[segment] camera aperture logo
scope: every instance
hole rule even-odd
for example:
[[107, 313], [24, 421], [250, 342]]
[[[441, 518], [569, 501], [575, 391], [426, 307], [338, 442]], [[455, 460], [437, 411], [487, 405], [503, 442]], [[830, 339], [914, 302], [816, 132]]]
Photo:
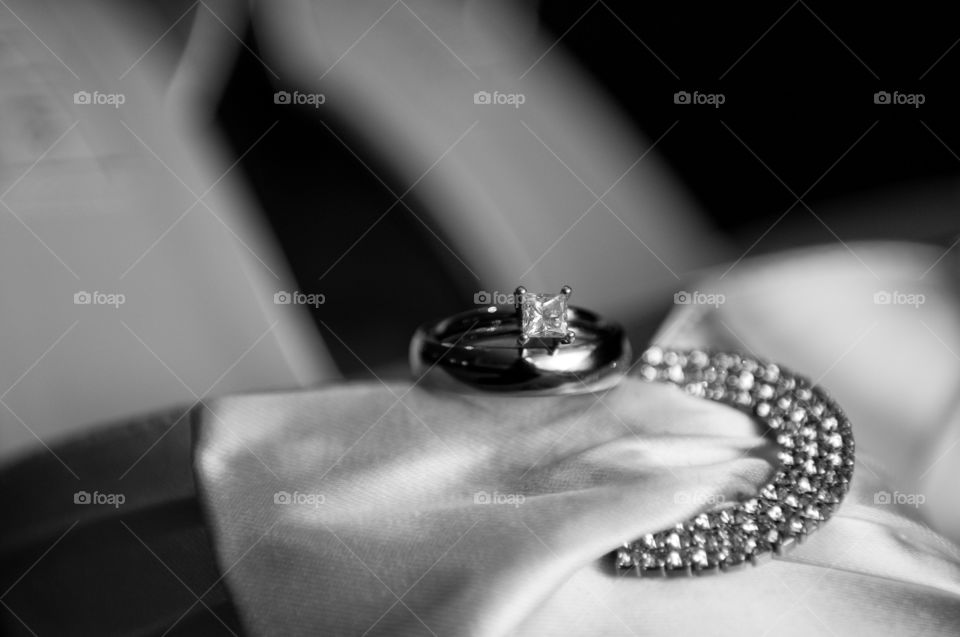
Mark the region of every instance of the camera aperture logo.
[[76, 105], [102, 105], [111, 106], [117, 109], [127, 101], [124, 93], [102, 93], [98, 91], [89, 92], [81, 90], [73, 93], [73, 103]]
[[918, 508], [926, 502], [926, 495], [915, 493], [902, 493], [896, 490], [892, 493], [882, 490], [874, 493], [874, 503], [878, 505], [897, 505], [912, 506]]
[[491, 493], [482, 489], [473, 494], [473, 500], [475, 504], [482, 505], [511, 505], [517, 508], [524, 503], [526, 498], [523, 494], [507, 494], [496, 491]]
[[302, 493], [298, 491], [291, 492], [283, 491], [279, 491], [274, 494], [273, 498], [274, 504], [281, 505], [299, 505], [312, 506], [316, 508], [326, 503], [324, 494], [315, 493]]
[[702, 93], [698, 91], [689, 92], [687, 91], [679, 91], [674, 94], [673, 100], [676, 105], [702, 105], [711, 106], [718, 108], [725, 103], [727, 97], [722, 93]]
[[281, 105], [307, 105], [316, 108], [325, 103], [326, 99], [325, 94], [319, 93], [302, 93], [297, 90], [290, 92], [282, 90], [274, 93], [274, 104]]
[[902, 93], [898, 91], [889, 92], [887, 91], [879, 91], [875, 93], [873, 98], [874, 104], [881, 105], [900, 105], [911, 106], [918, 108], [925, 103], [926, 99], [925, 94], [921, 93]]
[[96, 291], [92, 292], [84, 291], [79, 291], [73, 294], [73, 303], [76, 305], [109, 305], [118, 308], [126, 302], [126, 298], [124, 294], [120, 293], [112, 293]]
[[305, 293], [298, 291], [289, 292], [280, 290], [274, 294], [274, 304], [279, 305], [309, 305], [316, 308], [325, 303], [325, 295], [321, 293]]
[[74, 492], [73, 498], [74, 504], [81, 505], [109, 505], [118, 508], [125, 503], [125, 495], [121, 493], [102, 493], [95, 491], [91, 493], [84, 490]]
[[682, 290], [674, 294], [674, 304], [679, 305], [711, 305], [717, 308], [726, 302], [726, 298], [724, 294], [720, 293], [710, 293], [698, 291], [690, 292]]
[[905, 305], [917, 308], [925, 303], [926, 299], [924, 294], [916, 293], [908, 293], [895, 290], [894, 291], [880, 290], [873, 294], [873, 302], [877, 305]]
[[481, 290], [474, 294], [474, 304], [486, 306], [514, 306], [516, 298], [514, 293], [505, 293], [497, 291], [487, 291]]
[[527, 101], [524, 93], [504, 93], [497, 91], [490, 92], [486, 91], [479, 91], [474, 94], [473, 99], [475, 105], [508, 105], [518, 109], [518, 108]]

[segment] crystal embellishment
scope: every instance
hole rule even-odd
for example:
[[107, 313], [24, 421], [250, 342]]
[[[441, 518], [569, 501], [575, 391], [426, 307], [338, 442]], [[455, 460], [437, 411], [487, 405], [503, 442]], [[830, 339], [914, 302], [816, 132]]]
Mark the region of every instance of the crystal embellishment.
[[546, 294], [524, 293], [520, 295], [521, 323], [521, 334], [528, 338], [566, 338], [568, 330], [567, 318], [568, 300], [568, 294]]
[[[806, 537], [832, 516], [848, 491], [854, 468], [854, 442], [850, 423], [835, 402], [822, 389], [776, 365], [740, 354], [678, 351], [652, 347], [642, 354], [638, 376], [646, 381], [672, 383], [689, 392], [691, 387], [702, 388], [695, 394], [731, 406], [759, 419], [779, 445], [781, 462], [771, 482], [762, 488], [758, 495], [722, 509], [703, 513], [688, 521], [621, 546], [616, 553], [617, 570], [641, 575], [700, 574], [728, 570], [748, 562], [755, 565], [764, 554], [778, 555]], [[677, 542], [678, 537], [695, 537], [692, 543]]]

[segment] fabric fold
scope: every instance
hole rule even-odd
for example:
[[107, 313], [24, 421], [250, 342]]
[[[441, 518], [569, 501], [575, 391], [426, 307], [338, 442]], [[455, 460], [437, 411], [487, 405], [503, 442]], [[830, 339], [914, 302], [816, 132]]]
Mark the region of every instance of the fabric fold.
[[738, 412], [691, 398], [678, 390], [630, 379], [607, 395], [570, 397], [558, 408], [548, 400], [499, 396], [463, 411], [462, 398], [417, 388], [370, 385], [334, 386], [312, 392], [228, 397], [212, 404], [210, 413], [199, 412], [198, 472], [215, 509], [214, 519], [231, 587], [255, 633], [311, 634], [321, 625], [333, 634], [415, 634], [426, 625], [435, 631], [482, 635], [509, 634], [573, 572], [599, 562], [614, 577], [609, 553], [621, 543], [661, 529], [715, 505], [755, 491], [771, 471], [768, 445], [754, 433], [754, 423]]
[[[908, 422], [893, 434], [894, 421], [880, 412], [890, 399], [863, 386], [866, 379], [887, 387], [875, 364], [877, 351], [865, 356], [782, 336], [785, 325], [802, 325], [811, 338], [834, 329], [846, 334], [869, 317], [848, 317], [842, 326], [817, 312], [810, 269], [819, 263], [842, 282], [824, 292], [831, 300], [867, 287], [860, 274], [838, 266], [839, 252], [791, 255], [778, 264], [777, 279], [734, 277], [727, 291], [739, 304], [728, 308], [681, 307], [658, 336], [658, 343], [755, 350], [820, 379], [852, 417], [859, 455], [851, 492], [832, 519], [784, 558], [716, 576], [658, 579], [616, 575], [609, 553], [620, 544], [755, 492], [773, 472], [775, 449], [750, 418], [730, 408], [688, 396], [675, 388], [629, 378], [607, 394], [542, 398], [450, 394], [404, 384], [337, 384], [306, 392], [226, 396], [198, 414], [195, 465], [224, 577], [247, 629], [257, 635], [576, 635], [775, 634], [957, 635], [960, 631], [960, 558], [955, 544], [925, 524], [925, 516], [903, 503], [898, 482], [881, 470], [893, 458], [884, 439], [911, 441]], [[895, 308], [885, 328], [914, 339], [907, 316]], [[732, 343], [729, 325], [752, 324], [747, 342]], [[925, 446], [921, 436], [939, 430], [932, 421], [914, 431], [909, 448]], [[770, 294], [782, 289], [783, 303], [770, 304]], [[880, 259], [885, 248], [862, 253]], [[922, 416], [946, 409], [928, 405]]]

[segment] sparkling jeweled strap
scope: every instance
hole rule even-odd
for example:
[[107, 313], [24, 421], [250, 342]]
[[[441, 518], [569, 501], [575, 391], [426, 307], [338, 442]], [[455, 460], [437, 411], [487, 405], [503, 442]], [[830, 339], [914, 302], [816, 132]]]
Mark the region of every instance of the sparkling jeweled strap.
[[644, 380], [673, 383], [691, 395], [731, 405], [759, 419], [776, 439], [780, 465], [772, 481], [764, 486], [754, 498], [701, 514], [670, 529], [649, 534], [616, 550], [616, 567], [622, 571], [633, 570], [639, 575], [678, 573], [697, 574], [729, 569], [749, 561], [754, 564], [764, 555], [779, 554], [815, 530], [833, 514], [849, 488], [854, 466], [854, 442], [849, 421], [822, 389], [776, 365], [739, 354], [665, 350], [655, 346], [643, 352], [639, 373]]

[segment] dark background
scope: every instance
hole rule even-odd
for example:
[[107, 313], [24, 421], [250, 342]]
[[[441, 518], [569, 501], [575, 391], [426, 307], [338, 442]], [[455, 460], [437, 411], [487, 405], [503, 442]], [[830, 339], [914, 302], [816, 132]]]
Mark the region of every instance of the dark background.
[[[877, 238], [921, 240], [951, 246], [960, 228], [956, 205], [960, 196], [960, 136], [956, 122], [960, 28], [949, 6], [846, 4], [815, 2], [730, 4], [641, 3], [607, 0], [603, 2], [546, 2], [538, 9], [545, 28], [601, 83], [636, 126], [654, 140], [678, 119], [678, 125], [657, 148], [738, 254], [769, 232], [750, 254], [809, 244]], [[320, 277], [395, 199], [317, 120], [316, 110], [274, 106], [269, 75], [251, 53], [241, 54], [216, 117], [239, 157], [275, 120], [281, 123], [241, 162], [290, 260], [301, 290], [324, 292], [330, 298], [370, 299], [366, 311], [342, 302], [323, 305], [313, 314], [340, 368], [349, 376], [369, 373], [358, 358], [380, 372], [405, 359], [408, 336], [421, 320], [461, 310], [477, 285], [458, 267], [450, 267], [445, 248], [399, 205], [320, 282]], [[727, 101], [718, 109], [674, 104], [674, 92], [723, 93]], [[923, 106], [874, 105], [874, 92], [923, 93]], [[391, 172], [371, 154], [363, 158], [390, 183]], [[348, 129], [326, 113], [328, 124], [353, 145]], [[416, 211], [423, 210], [413, 192], [408, 200]], [[256, 38], [246, 34], [247, 44], [257, 52]]]

